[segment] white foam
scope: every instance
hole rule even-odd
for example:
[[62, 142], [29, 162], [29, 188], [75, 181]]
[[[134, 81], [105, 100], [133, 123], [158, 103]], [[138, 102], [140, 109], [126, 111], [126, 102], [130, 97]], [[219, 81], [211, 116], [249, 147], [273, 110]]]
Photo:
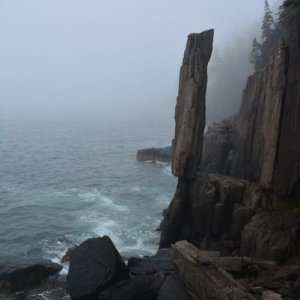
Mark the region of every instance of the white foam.
[[111, 199], [108, 197], [104, 195], [99, 191], [93, 187], [92, 191], [84, 193], [79, 193], [78, 195], [84, 202], [89, 203], [93, 203], [99, 207], [100, 209], [103, 208], [107, 208], [113, 210], [119, 211], [120, 212], [124, 212], [128, 211], [128, 207], [117, 204]]
[[166, 166], [163, 170], [163, 172], [165, 175], [172, 176], [173, 176], [171, 168], [171, 165]]

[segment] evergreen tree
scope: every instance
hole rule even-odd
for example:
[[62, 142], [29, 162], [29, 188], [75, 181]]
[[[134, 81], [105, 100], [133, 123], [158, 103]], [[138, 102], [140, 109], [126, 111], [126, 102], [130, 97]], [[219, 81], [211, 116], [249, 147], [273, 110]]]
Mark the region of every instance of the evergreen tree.
[[252, 50], [249, 57], [250, 62], [255, 66], [255, 69], [258, 69], [261, 64], [260, 59], [261, 61], [261, 45], [257, 40], [257, 38], [254, 38], [252, 44]]
[[274, 19], [273, 14], [270, 8], [268, 1], [265, 1], [265, 12], [262, 24], [261, 31], [262, 32], [261, 37], [261, 42], [258, 42], [257, 38], [254, 39], [252, 45], [252, 50], [249, 57], [251, 63], [253, 63], [256, 70], [257, 70], [264, 66], [273, 50], [276, 43], [277, 33]]
[[274, 24], [274, 20], [273, 15], [270, 9], [270, 7], [268, 1], [265, 1], [265, 12], [263, 21], [262, 26], [262, 34], [261, 38], [262, 40], [262, 44], [268, 43], [269, 40], [272, 36], [274, 32], [275, 27]]

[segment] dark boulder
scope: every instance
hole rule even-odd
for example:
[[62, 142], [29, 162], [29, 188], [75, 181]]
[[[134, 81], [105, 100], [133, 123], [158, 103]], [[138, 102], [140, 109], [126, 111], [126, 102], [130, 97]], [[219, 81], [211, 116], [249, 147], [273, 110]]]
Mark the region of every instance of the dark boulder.
[[172, 156], [172, 147], [166, 147], [164, 148], [153, 148], [143, 149], [138, 151], [136, 156], [137, 160], [142, 161], [161, 162], [171, 162]]
[[127, 279], [129, 276], [128, 270], [123, 260], [109, 237], [103, 236], [105, 237], [88, 239], [76, 248], [70, 259], [70, 263], [69, 272], [67, 278], [67, 289], [73, 299], [97, 299], [100, 292], [120, 281]]
[[173, 299], [180, 300], [189, 300], [191, 299], [187, 294], [184, 289], [184, 287], [179, 278], [177, 273], [173, 273], [172, 275], [167, 278], [161, 288], [158, 296], [158, 300], [175, 300]]
[[98, 300], [156, 300], [160, 289], [165, 280], [165, 276], [161, 274], [156, 274], [154, 275], [140, 275], [118, 283], [102, 292], [99, 296]]
[[156, 273], [161, 272], [165, 274], [169, 274], [173, 272], [175, 268], [172, 262], [170, 253], [170, 249], [159, 249], [156, 255], [142, 258], [137, 258], [133, 257], [128, 260], [128, 267], [130, 271], [130, 273], [135, 275], [140, 274], [145, 274]]
[[58, 273], [62, 268], [62, 266], [56, 263], [54, 263], [48, 260], [40, 259], [41, 260], [33, 259], [26, 260], [15, 260], [6, 262], [5, 264], [0, 266], [0, 293], [11, 293], [24, 290], [38, 287], [42, 282], [45, 279], [49, 276]]

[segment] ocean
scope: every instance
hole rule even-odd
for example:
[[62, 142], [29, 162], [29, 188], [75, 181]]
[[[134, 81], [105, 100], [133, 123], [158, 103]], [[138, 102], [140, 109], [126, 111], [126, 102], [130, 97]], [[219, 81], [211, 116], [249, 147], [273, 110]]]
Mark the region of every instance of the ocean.
[[[141, 256], [155, 253], [158, 247], [159, 235], [157, 229], [162, 218], [162, 210], [167, 207], [175, 191], [176, 179], [172, 176], [169, 164], [157, 163], [144, 163], [136, 160], [136, 151], [143, 148], [169, 146], [173, 135], [173, 123], [165, 120], [154, 120], [146, 122], [127, 120], [120, 121], [104, 120], [94, 118], [66, 120], [36, 119], [17, 119], [3, 118], [0, 123], [0, 264], [11, 258], [44, 258], [59, 262], [68, 247], [80, 243], [89, 238], [108, 235], [125, 259], [131, 256]], [[63, 272], [67, 272], [66, 265]]]

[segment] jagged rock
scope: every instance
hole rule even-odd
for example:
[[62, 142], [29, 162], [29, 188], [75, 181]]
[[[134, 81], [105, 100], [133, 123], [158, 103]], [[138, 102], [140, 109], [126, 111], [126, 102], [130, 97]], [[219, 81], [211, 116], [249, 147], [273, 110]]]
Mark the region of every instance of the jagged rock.
[[69, 262], [71, 256], [74, 252], [78, 246], [76, 245], [71, 246], [73, 247], [68, 248], [66, 252], [62, 258], [61, 259], [61, 263]]
[[271, 270], [264, 273], [257, 279], [255, 283], [257, 286], [261, 286], [277, 292], [281, 294], [288, 299], [300, 299], [300, 259], [299, 255], [294, 257], [283, 264], [278, 266]]
[[202, 33], [189, 35], [183, 60], [180, 72], [179, 85], [179, 90], [175, 115], [176, 124], [175, 131], [175, 138], [173, 143], [172, 170], [173, 174], [178, 177], [195, 178], [200, 162], [201, 158], [203, 134], [205, 125], [205, 101], [207, 81], [207, 66], [211, 56], [214, 31], [209, 30]]
[[6, 262], [5, 264], [0, 266], [0, 293], [12, 293], [17, 291], [21, 291], [26, 289], [37, 288], [42, 282], [45, 279], [49, 276], [58, 273], [62, 268], [62, 266], [56, 263], [50, 262], [52, 261], [42, 259], [38, 260], [34, 259], [28, 259], [24, 260], [15, 260]]
[[98, 299], [101, 300], [138, 300], [142, 299], [145, 300], [156, 300], [160, 289], [163, 284], [165, 280], [165, 276], [161, 274], [157, 274], [153, 275], [140, 275], [118, 283], [111, 287], [100, 293]]
[[109, 237], [103, 236], [105, 237], [88, 239], [77, 247], [72, 255], [71, 254], [70, 261], [69, 272], [67, 278], [67, 289], [73, 299], [96, 299], [99, 293], [103, 290], [129, 277], [129, 272], [123, 260]]
[[300, 220], [290, 211], [271, 211], [256, 214], [248, 225], [246, 225], [242, 233], [241, 246], [241, 250], [243, 254], [248, 256], [279, 261], [283, 261], [300, 250]]
[[160, 162], [171, 162], [172, 158], [172, 147], [166, 147], [164, 148], [153, 148], [143, 149], [138, 151], [136, 156], [137, 160], [141, 161]]
[[185, 293], [184, 287], [179, 278], [177, 274], [178, 273], [174, 273], [166, 279], [159, 292], [158, 299], [159, 300], [175, 300], [173, 299], [180, 300], [189, 300], [191, 299], [186, 292]]
[[253, 300], [256, 298], [251, 294], [228, 273], [223, 269], [215, 264], [210, 257], [204, 255], [194, 246], [185, 241], [181, 241], [172, 246], [172, 258], [174, 263], [178, 269], [179, 276], [184, 285], [186, 290], [192, 299], [198, 300], [201, 299], [226, 300], [233, 300], [242, 299]]
[[202, 154], [202, 158], [201, 162], [200, 167], [201, 172], [210, 173], [215, 173], [222, 174], [226, 175], [230, 173], [231, 162], [230, 159], [230, 155], [233, 145], [235, 126], [236, 128], [236, 116], [226, 119], [219, 123], [215, 123], [211, 126], [209, 126], [205, 134]]
[[170, 249], [159, 249], [157, 253], [153, 256], [146, 257], [142, 258], [136, 258], [134, 257], [129, 259], [128, 262], [127, 266], [129, 269], [130, 273], [135, 275], [140, 274], [162, 273], [167, 274], [174, 272], [175, 268], [171, 260], [170, 251]]
[[[261, 187], [256, 184], [247, 181], [220, 175], [212, 174], [203, 174], [198, 176], [198, 179], [189, 182], [179, 179], [177, 190], [161, 224], [161, 234], [160, 247], [169, 247], [173, 243], [180, 240], [187, 240], [196, 245], [202, 249], [213, 250], [221, 250], [223, 244], [228, 248], [223, 242], [225, 234], [227, 240], [236, 241], [238, 246], [243, 228], [257, 211], [268, 208], [269, 202], [268, 197]], [[216, 249], [211, 248], [215, 244]]]

